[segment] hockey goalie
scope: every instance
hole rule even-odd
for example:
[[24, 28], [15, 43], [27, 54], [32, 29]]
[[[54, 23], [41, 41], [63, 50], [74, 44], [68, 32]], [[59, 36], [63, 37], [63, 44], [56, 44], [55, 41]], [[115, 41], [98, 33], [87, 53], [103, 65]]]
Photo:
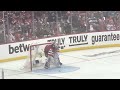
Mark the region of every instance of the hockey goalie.
[[55, 67], [59, 67], [63, 64], [60, 62], [59, 53], [59, 47], [57, 43], [56, 42], [52, 42], [51, 45], [46, 45], [44, 49], [44, 53], [47, 58], [45, 64], [44, 68], [46, 69], [50, 68], [51, 63], [50, 65], [50, 63], [53, 62], [53, 65], [57, 66]]
[[51, 67], [49, 66], [53, 67], [51, 66], [57, 67], [61, 67], [62, 63], [60, 62], [59, 53], [59, 47], [57, 43], [55, 42], [50, 42], [49, 44], [45, 45], [43, 45], [45, 47], [42, 47], [42, 45], [37, 45], [34, 46], [33, 44], [32, 47], [34, 47], [33, 51], [31, 47], [31, 53], [28, 59], [27, 61], [26, 59], [26, 62], [24, 66], [24, 69], [31, 69], [32, 71], [33, 67], [35, 69], [40, 68], [38, 69], [43, 68], [47, 69]]

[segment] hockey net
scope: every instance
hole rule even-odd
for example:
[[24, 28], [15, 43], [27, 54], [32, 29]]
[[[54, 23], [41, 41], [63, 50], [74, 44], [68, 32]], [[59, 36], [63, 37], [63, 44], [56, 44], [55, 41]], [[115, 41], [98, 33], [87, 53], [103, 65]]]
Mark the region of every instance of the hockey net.
[[[46, 45], [50, 45], [52, 43], [45, 43], [41, 44], [37, 44], [33, 45], [30, 46], [30, 50], [28, 54], [28, 57], [25, 63], [24, 68], [25, 69], [32, 71], [32, 70], [36, 69], [40, 68], [39, 69], [44, 67], [45, 62], [47, 58], [46, 58], [44, 53], [44, 49]], [[39, 61], [39, 64], [36, 64], [36, 60]]]

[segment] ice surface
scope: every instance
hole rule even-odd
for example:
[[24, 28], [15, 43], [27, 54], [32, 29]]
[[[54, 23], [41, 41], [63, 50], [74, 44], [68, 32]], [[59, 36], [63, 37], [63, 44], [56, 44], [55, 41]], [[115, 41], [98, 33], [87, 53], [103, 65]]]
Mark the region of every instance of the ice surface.
[[[114, 47], [112, 48], [106, 48], [94, 49], [88, 50], [76, 51], [64, 53], [61, 53], [60, 56], [61, 61], [63, 64], [64, 65], [60, 68], [51, 68], [47, 70], [43, 69], [40, 69], [34, 70], [31, 72], [29, 72], [22, 70], [23, 66], [25, 62], [25, 60], [15, 61], [3, 63], [0, 63], [0, 72], [2, 72], [1, 68], [2, 69], [3, 67], [4, 71], [5, 79], [120, 79], [120, 47]], [[2, 74], [0, 74], [0, 79], [2, 76]]]

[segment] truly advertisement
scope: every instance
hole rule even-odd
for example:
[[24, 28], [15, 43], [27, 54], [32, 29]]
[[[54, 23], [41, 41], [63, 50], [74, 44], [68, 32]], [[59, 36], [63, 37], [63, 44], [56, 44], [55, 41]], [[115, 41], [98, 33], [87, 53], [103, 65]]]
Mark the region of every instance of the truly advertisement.
[[69, 36], [68, 40], [69, 38], [69, 47], [83, 45], [87, 45], [88, 43], [88, 35], [81, 35], [83, 34], [79, 35]]
[[46, 40], [49, 42], [52, 41], [56, 41], [57, 44], [58, 42], [58, 44], [60, 48], [60, 49], [64, 49], [69, 48], [73, 46], [77, 46], [75, 47], [82, 45], [88, 45], [88, 35], [84, 35], [81, 34], [77, 35], [72, 35], [64, 37], [54, 38]]
[[66, 38], [64, 37], [60, 37], [62, 38], [56, 38], [48, 39], [47, 42], [55, 41], [59, 46], [60, 49], [63, 49], [67, 46], [65, 45], [66, 43], [65, 44]]

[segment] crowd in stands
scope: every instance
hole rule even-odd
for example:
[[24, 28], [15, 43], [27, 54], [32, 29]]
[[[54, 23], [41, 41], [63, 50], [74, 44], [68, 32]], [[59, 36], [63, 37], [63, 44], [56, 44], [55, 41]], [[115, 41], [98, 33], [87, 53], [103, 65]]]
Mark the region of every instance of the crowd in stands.
[[120, 11], [0, 11], [0, 44], [4, 44], [8, 43], [25, 41], [29, 40], [33, 40], [43, 38], [57, 36], [82, 33], [94, 32], [98, 32], [114, 30], [120, 30]]

